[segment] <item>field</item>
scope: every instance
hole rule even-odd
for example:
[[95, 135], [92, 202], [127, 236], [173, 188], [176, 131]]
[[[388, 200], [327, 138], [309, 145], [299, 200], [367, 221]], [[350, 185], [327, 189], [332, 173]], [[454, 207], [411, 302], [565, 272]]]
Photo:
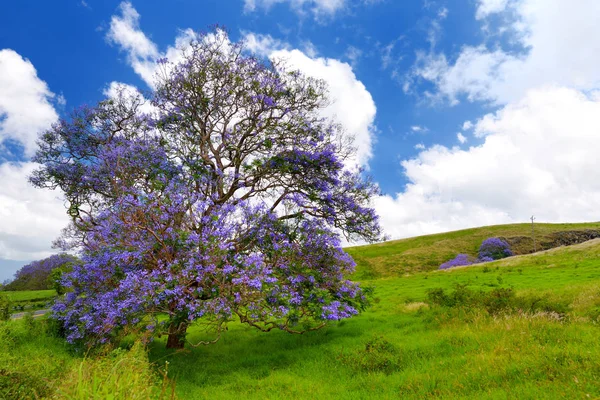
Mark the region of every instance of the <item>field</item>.
[[51, 299], [56, 296], [56, 290], [37, 290], [35, 291], [9, 291], [3, 292], [11, 301], [16, 302], [26, 302], [47, 301]]
[[[358, 280], [371, 279], [409, 274], [437, 269], [439, 265], [460, 253], [465, 253], [476, 256], [479, 247], [483, 240], [490, 237], [518, 237], [524, 239], [517, 248], [512, 247], [516, 254], [525, 254], [533, 252], [533, 242], [531, 238], [531, 224], [509, 224], [483, 227], [385, 242], [380, 244], [353, 247], [346, 249], [358, 264], [354, 278]], [[596, 230], [600, 229], [600, 222], [595, 223], [561, 224], [535, 223], [535, 232], [538, 251], [545, 243], [549, 248], [550, 235], [566, 231]]]
[[1, 295], [5, 295], [11, 302], [11, 308], [13, 313], [22, 312], [28, 312], [48, 308], [48, 303], [52, 301], [55, 296], [57, 295], [55, 290], [37, 290], [33, 291], [6, 291], [0, 292]]
[[[154, 378], [148, 376], [145, 354], [140, 355], [138, 348], [104, 357], [85, 360], [72, 352], [59, 338], [31, 333], [35, 329], [51, 332], [42, 321], [13, 321], [2, 326], [5, 341], [7, 329], [14, 344], [0, 351], [0, 395], [21, 386], [21, 397], [33, 396], [25, 382], [43, 382], [34, 387], [46, 396], [61, 393], [70, 398], [90, 398], [95, 382], [106, 382], [105, 386], [127, 386], [124, 382], [136, 382], [143, 397], [169, 398], [173, 380], [177, 397], [181, 399], [223, 398], [290, 399], [299, 398], [344, 399], [399, 398], [508, 398], [531, 399], [558, 398], [600, 398], [600, 362], [600, 240], [511, 258], [482, 265], [443, 271], [417, 271], [409, 266], [419, 257], [427, 257], [426, 247], [435, 263], [448, 249], [475, 249], [483, 238], [520, 226], [484, 228], [350, 249], [359, 261], [358, 277], [373, 267], [381, 276], [377, 279], [362, 279], [362, 284], [376, 288], [371, 308], [359, 316], [304, 335], [292, 335], [281, 332], [262, 333], [233, 322], [218, 344], [175, 352], [165, 350], [165, 337], [149, 345], [149, 359], [154, 365]], [[408, 256], [409, 271], [398, 265], [384, 274], [384, 266], [398, 261], [396, 250]], [[439, 288], [451, 302], [439, 306], [430, 292]], [[192, 342], [208, 337], [197, 328], [188, 336]], [[118, 367], [125, 356], [137, 368], [125, 369]], [[109, 379], [117, 371], [126, 372], [121, 383]], [[129, 398], [132, 392], [124, 392], [114, 398]], [[166, 366], [170, 380], [161, 380]], [[371, 259], [369, 267], [362, 262]]]

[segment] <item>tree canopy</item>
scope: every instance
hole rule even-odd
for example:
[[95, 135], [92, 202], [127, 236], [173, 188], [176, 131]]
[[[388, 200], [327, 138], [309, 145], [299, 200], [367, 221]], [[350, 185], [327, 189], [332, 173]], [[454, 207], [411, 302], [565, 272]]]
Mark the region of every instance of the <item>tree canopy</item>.
[[79, 262], [78, 258], [70, 254], [63, 253], [53, 255], [45, 259], [34, 261], [20, 268], [15, 274], [15, 279], [4, 286], [4, 290], [14, 291], [23, 290], [44, 290], [56, 288], [54, 276], [59, 277], [57, 273], [71, 268], [75, 263]]
[[380, 239], [380, 228], [369, 200], [378, 188], [363, 177], [362, 171], [344, 164], [354, 152], [339, 124], [321, 117], [320, 112], [327, 103], [325, 83], [288, 70], [283, 62], [270, 62], [250, 56], [242, 43], [231, 43], [221, 30], [200, 36], [182, 51], [181, 61], [160, 60], [154, 90], [145, 97], [129, 91], [91, 107], [83, 107], [42, 135], [34, 161], [42, 165], [30, 178], [35, 186], [63, 190], [72, 222], [59, 242], [65, 248], [79, 248], [83, 262], [64, 278], [69, 293], [54, 306], [55, 316], [64, 323], [69, 341], [106, 342], [120, 333], [140, 328], [155, 334], [169, 334], [168, 347], [183, 347], [187, 327], [195, 321], [209, 325], [215, 332], [214, 341], [233, 318], [262, 330], [281, 329], [295, 334], [321, 327], [328, 321], [351, 317], [364, 307], [366, 299], [361, 288], [344, 277], [354, 269], [354, 262], [341, 248], [341, 238], [374, 241]]

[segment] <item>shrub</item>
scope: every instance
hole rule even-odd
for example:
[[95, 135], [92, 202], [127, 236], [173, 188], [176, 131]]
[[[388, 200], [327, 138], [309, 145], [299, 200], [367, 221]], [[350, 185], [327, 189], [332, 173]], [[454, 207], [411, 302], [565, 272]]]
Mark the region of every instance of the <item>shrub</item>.
[[496, 288], [490, 291], [478, 291], [470, 289], [465, 285], [456, 284], [453, 292], [447, 293], [444, 289], [440, 288], [429, 289], [427, 293], [427, 300], [430, 305], [448, 308], [456, 308], [473, 310], [476, 309], [484, 309], [489, 315], [496, 315], [505, 312], [520, 312], [533, 314], [539, 312], [551, 312], [563, 316], [568, 312], [569, 306], [567, 301], [552, 299], [547, 295], [539, 294], [526, 294], [521, 296], [517, 296], [512, 288]]
[[5, 321], [10, 319], [12, 307], [12, 304], [9, 298], [5, 295], [0, 293], [0, 321]]
[[473, 260], [472, 257], [471, 257], [466, 254], [458, 254], [455, 258], [444, 263], [440, 265], [439, 269], [447, 269], [459, 266], [463, 266], [470, 265], [474, 264], [476, 260]]
[[499, 238], [489, 238], [483, 241], [483, 242], [479, 249], [479, 260], [482, 262], [496, 260], [511, 256], [513, 255], [509, 245], [507, 242]]
[[350, 354], [343, 355], [339, 356], [342, 363], [361, 373], [374, 373], [381, 372], [385, 374], [391, 374], [401, 369], [401, 357], [397, 348], [383, 337], [375, 337], [365, 343], [365, 347]]

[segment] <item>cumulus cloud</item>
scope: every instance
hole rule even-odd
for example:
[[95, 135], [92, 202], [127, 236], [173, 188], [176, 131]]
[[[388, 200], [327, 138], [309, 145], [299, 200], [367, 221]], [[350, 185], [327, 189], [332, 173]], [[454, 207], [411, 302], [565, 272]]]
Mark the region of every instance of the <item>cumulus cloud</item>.
[[404, 191], [393, 196], [382, 196], [374, 201], [385, 231], [393, 237], [403, 237], [484, 225], [525, 221], [533, 213], [541, 221], [555, 222], [600, 220], [600, 160], [596, 154], [600, 144], [598, 129], [600, 125], [600, 98], [573, 89], [550, 86], [529, 91], [523, 99], [479, 119], [474, 125], [474, 132], [484, 140], [482, 144], [464, 150], [436, 145], [423, 151], [417, 157], [401, 162], [409, 182]]
[[281, 50], [273, 52], [270, 57], [285, 60], [290, 67], [299, 70], [308, 76], [325, 80], [328, 85], [331, 104], [323, 111], [323, 115], [340, 122], [348, 134], [354, 137], [354, 144], [357, 149], [355, 162], [359, 165], [367, 165], [368, 161], [372, 155], [372, 148], [375, 137], [376, 129], [374, 123], [376, 108], [373, 98], [362, 82], [356, 77], [350, 65], [335, 59], [325, 58], [312, 58], [295, 48], [294, 50]]
[[156, 59], [165, 58], [174, 63], [182, 59], [182, 50], [198, 35], [191, 29], [182, 30], [176, 38], [173, 46], [169, 46], [166, 51], [160, 52], [154, 42], [152, 42], [140, 28], [140, 15], [135, 9], [130, 2], [122, 2], [119, 7], [120, 14], [112, 16], [110, 26], [106, 38], [109, 42], [118, 46], [127, 56], [127, 61], [138, 75], [139, 75], [150, 88], [154, 87], [154, 79], [157, 67]]
[[[27, 178], [36, 165], [30, 162], [0, 163], [0, 180], [2, 187], [0, 195], [0, 276], [4, 279], [9, 278], [20, 263], [13, 260], [29, 261], [45, 257], [53, 253], [51, 243], [58, 235], [67, 222], [62, 202], [56, 199], [57, 193], [35, 189], [28, 183]], [[0, 51], [0, 151], [7, 151], [7, 143], [21, 145], [24, 151], [23, 156], [28, 157], [35, 153], [37, 136], [59, 118], [52, 104], [53, 101], [64, 104], [64, 97], [60, 96], [56, 97], [49, 89], [46, 83], [37, 76], [37, 71], [31, 62], [12, 50], [6, 49]]]
[[22, 146], [26, 157], [32, 156], [36, 148], [36, 141], [39, 134], [57, 120], [58, 116], [52, 104], [55, 95], [51, 92], [46, 83], [37, 76], [37, 71], [31, 62], [12, 50], [4, 49], [0, 51], [0, 152], [9, 140]]
[[593, 0], [580, 0], [576, 5], [560, 0], [517, 0], [513, 2], [494, 0], [480, 0], [476, 18], [483, 18], [493, 13], [506, 12], [505, 17], [511, 21], [509, 25], [500, 27], [510, 33], [511, 44], [520, 45], [524, 50], [519, 53], [503, 49], [497, 42], [492, 49], [485, 45], [466, 46], [451, 60], [444, 54], [420, 52], [406, 86], [412, 88], [414, 79], [430, 81], [437, 86], [437, 98], [445, 98], [455, 105], [463, 95], [470, 101], [485, 101], [501, 105], [518, 100], [531, 88], [550, 83], [585, 90], [600, 86], [600, 38], [600, 26], [597, 22], [600, 15], [600, 2]]
[[[313, 57], [297, 49], [290, 50], [290, 45], [269, 35], [263, 35], [250, 32], [241, 32], [250, 51], [262, 56], [285, 60], [290, 68], [297, 69], [309, 76], [325, 80], [328, 84], [331, 103], [323, 112], [324, 116], [332, 118], [340, 122], [348, 134], [354, 137], [354, 145], [358, 148], [355, 162], [359, 165], [366, 165], [371, 156], [375, 132], [374, 120], [376, 112], [375, 103], [363, 83], [358, 80], [349, 64], [333, 59]], [[157, 59], [165, 57], [174, 62], [181, 58], [182, 50], [197, 35], [191, 30], [183, 31], [176, 39], [176, 44], [163, 53], [159, 52], [156, 47], [139, 28], [139, 15], [129, 2], [123, 2], [120, 7], [121, 15], [113, 16], [110, 30], [107, 36], [111, 41], [119, 45], [128, 55], [128, 60], [133, 68], [151, 88]]]
[[[308, 76], [324, 80], [328, 86], [330, 104], [323, 111], [323, 116], [333, 119], [340, 123], [348, 134], [353, 138], [357, 153], [354, 159], [348, 161], [351, 165], [368, 166], [368, 162], [372, 155], [372, 148], [375, 140], [376, 128], [374, 123], [376, 112], [376, 108], [373, 98], [362, 82], [355, 75], [351, 65], [336, 59], [317, 57], [316, 51], [293, 49], [288, 43], [275, 39], [269, 35], [258, 34], [251, 32], [243, 32], [243, 37], [249, 50], [261, 56], [284, 61], [287, 67], [298, 70]], [[359, 50], [350, 46], [346, 55], [354, 64], [362, 54]], [[419, 132], [425, 132], [428, 128], [420, 127], [412, 127], [417, 128]]]
[[145, 98], [138, 88], [132, 85], [123, 83], [121, 82], [113, 81], [103, 90], [103, 94], [107, 97], [111, 99], [121, 99], [119, 98], [128, 99], [137, 99], [137, 98], [141, 99], [143, 103], [140, 106], [138, 110], [142, 113], [147, 114], [152, 114], [157, 112], [156, 108], [152, 105], [150, 101]]
[[30, 162], [22, 162], [18, 163], [6, 163], [0, 164], [0, 182], [2, 182], [2, 189], [0, 193], [0, 239], [0, 259], [23, 260], [31, 260], [43, 258], [55, 253], [51, 248], [52, 241], [58, 237], [61, 229], [67, 225], [68, 219], [62, 201], [59, 197], [60, 193], [48, 190], [37, 189], [29, 184], [27, 178], [38, 165]]
[[469, 140], [460, 132], [458, 133], [457, 134], [457, 140], [462, 144], [466, 143]]
[[243, 39], [247, 48], [253, 53], [265, 57], [267, 57], [274, 52], [278, 50], [287, 49], [290, 47], [288, 43], [274, 38], [271, 35], [259, 34], [251, 32], [242, 31]]

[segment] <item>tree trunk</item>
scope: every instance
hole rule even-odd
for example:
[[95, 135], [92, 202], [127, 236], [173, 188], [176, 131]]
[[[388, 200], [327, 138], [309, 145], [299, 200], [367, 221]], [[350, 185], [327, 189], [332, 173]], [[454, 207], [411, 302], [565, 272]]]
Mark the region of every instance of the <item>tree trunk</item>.
[[179, 324], [172, 323], [169, 327], [169, 331], [168, 338], [166, 346], [167, 349], [183, 349], [185, 344], [185, 338], [187, 327], [187, 325], [183, 324]]

